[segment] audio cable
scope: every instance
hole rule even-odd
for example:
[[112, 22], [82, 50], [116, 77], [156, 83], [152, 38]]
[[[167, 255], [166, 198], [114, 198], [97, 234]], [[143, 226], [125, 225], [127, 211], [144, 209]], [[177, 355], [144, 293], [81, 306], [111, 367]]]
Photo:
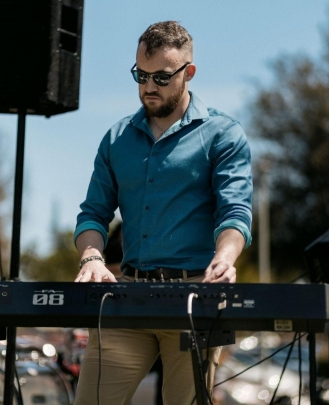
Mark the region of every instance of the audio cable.
[[[188, 297], [187, 310], [188, 315], [190, 323], [192, 335], [192, 342], [194, 346], [197, 356], [198, 364], [200, 375], [201, 385], [201, 389], [204, 389], [207, 395], [208, 400], [210, 405], [213, 405], [211, 398], [207, 389], [205, 380], [204, 378], [205, 372], [200, 351], [197, 340], [194, 324], [192, 314], [192, 302], [194, 298], [197, 299], [198, 295], [194, 293], [190, 293]], [[192, 401], [191, 405], [192, 405], [196, 398], [196, 394]], [[207, 360], [208, 362], [208, 357]]]
[[273, 357], [278, 353], [287, 348], [293, 346], [296, 341], [299, 340], [307, 334], [305, 333], [303, 334], [299, 334], [299, 335], [296, 339], [296, 335], [294, 338], [291, 342], [286, 345], [282, 347], [281, 347], [268, 356], [253, 364], [249, 366], [240, 372], [214, 385], [214, 387], [217, 387], [241, 375], [251, 369], [255, 367], [269, 359]]
[[109, 297], [115, 296], [111, 293], [105, 293], [102, 297], [101, 303], [100, 306], [98, 322], [98, 341], [99, 361], [98, 379], [97, 384], [97, 405], [101, 405], [100, 396], [100, 386], [102, 370], [102, 358], [101, 347], [102, 349], [101, 342], [101, 323], [102, 311], [105, 299]]
[[282, 370], [278, 383], [274, 391], [272, 398], [270, 402], [270, 405], [273, 405], [274, 403], [275, 397], [277, 393], [279, 387], [284, 373], [292, 352], [294, 345], [294, 344], [297, 339], [297, 333], [295, 333], [294, 339], [291, 344], [284, 364]]

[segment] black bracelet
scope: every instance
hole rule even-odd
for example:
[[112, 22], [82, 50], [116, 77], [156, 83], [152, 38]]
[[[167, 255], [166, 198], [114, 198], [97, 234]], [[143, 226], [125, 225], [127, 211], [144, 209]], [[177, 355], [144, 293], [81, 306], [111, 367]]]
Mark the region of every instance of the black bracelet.
[[82, 266], [89, 261], [96, 260], [101, 260], [105, 266], [105, 260], [100, 256], [90, 256], [86, 258], [81, 261], [79, 267], [81, 271]]

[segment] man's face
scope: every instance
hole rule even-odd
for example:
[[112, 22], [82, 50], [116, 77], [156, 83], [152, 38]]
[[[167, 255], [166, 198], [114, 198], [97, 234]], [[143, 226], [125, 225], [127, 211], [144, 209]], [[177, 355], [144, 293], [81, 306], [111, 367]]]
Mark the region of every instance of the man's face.
[[[139, 93], [140, 99], [146, 111], [147, 115], [160, 118], [168, 117], [174, 111], [181, 101], [183, 96], [187, 94], [187, 87], [185, 79], [185, 68], [171, 78], [168, 86], [158, 86], [151, 77], [146, 84], [139, 84]], [[163, 72], [172, 73], [189, 61], [186, 53], [182, 52], [175, 48], [169, 49], [159, 49], [155, 54], [148, 58], [145, 55], [145, 44], [140, 43], [137, 53], [137, 68], [147, 73]]]

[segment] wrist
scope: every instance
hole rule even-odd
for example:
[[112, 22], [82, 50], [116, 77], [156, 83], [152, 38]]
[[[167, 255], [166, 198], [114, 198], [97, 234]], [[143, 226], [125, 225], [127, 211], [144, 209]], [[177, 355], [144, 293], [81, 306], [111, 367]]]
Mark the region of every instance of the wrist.
[[102, 261], [105, 266], [105, 261], [102, 256], [98, 255], [93, 255], [86, 257], [80, 261], [79, 267], [80, 271], [84, 265], [88, 262], [90, 261], [97, 260]]

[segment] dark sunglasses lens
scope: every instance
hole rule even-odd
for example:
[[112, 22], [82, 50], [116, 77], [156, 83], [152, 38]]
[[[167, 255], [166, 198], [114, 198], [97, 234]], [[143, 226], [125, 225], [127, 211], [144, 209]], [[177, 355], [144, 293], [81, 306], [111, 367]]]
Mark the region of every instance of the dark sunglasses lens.
[[154, 82], [158, 85], [161, 86], [166, 86], [168, 85], [170, 81], [170, 77], [168, 75], [164, 74], [154, 74], [153, 77]]
[[132, 73], [134, 80], [138, 83], [143, 84], [147, 83], [148, 79], [148, 75], [145, 73], [141, 71], [135, 70], [133, 70]]

